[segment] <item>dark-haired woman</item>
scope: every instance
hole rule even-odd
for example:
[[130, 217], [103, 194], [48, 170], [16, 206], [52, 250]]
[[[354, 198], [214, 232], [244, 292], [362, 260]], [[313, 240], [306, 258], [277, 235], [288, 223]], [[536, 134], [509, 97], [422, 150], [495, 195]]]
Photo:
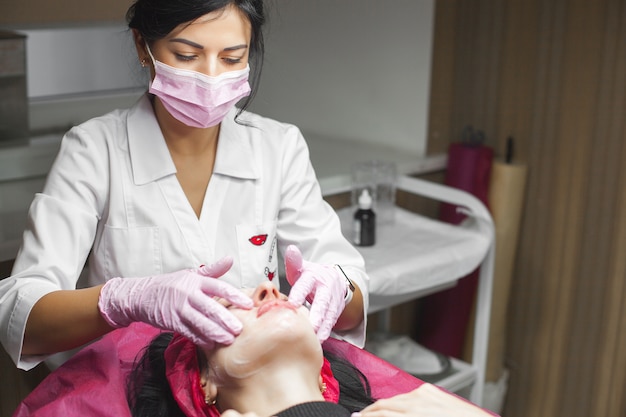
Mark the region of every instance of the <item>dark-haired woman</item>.
[[[328, 338], [331, 331], [359, 346], [364, 343], [368, 280], [361, 255], [343, 238], [335, 212], [324, 202], [309, 159], [307, 145], [298, 129], [245, 111], [258, 86], [263, 54], [264, 3], [258, 0], [137, 0], [128, 11], [127, 19], [133, 35], [140, 65], [151, 75], [148, 92], [130, 109], [118, 110], [76, 126], [66, 134], [43, 191], [35, 197], [30, 209], [28, 225], [11, 277], [0, 282], [0, 341], [18, 366], [27, 370], [53, 354], [81, 346], [116, 328], [139, 322], [182, 334], [203, 348], [230, 344], [242, 330], [241, 322], [213, 298], [220, 297], [241, 308], [251, 308], [250, 300], [238, 290], [265, 281], [278, 282], [277, 258], [280, 252], [287, 260], [287, 277], [292, 286], [289, 297], [294, 306], [310, 302], [310, 319], [320, 342]], [[286, 251], [290, 244], [300, 248]]]

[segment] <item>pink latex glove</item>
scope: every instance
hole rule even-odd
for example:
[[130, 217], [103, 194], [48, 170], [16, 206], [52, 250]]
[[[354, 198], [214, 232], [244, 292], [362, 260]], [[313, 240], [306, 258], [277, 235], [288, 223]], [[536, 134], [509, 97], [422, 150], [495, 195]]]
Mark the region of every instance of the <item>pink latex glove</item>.
[[227, 283], [216, 279], [228, 271], [232, 265], [232, 258], [227, 257], [210, 266], [204, 266], [197, 269], [183, 270], [167, 274], [140, 278], [113, 278], [102, 287], [98, 303], [100, 313], [110, 325], [117, 328], [127, 326], [133, 322], [143, 322], [164, 330], [179, 332], [201, 347], [209, 349], [213, 348], [215, 343], [230, 344], [234, 341], [234, 337], [242, 331], [242, 323], [213, 297], [220, 297], [241, 308], [249, 309], [253, 307], [252, 300], [238, 289]]
[[325, 341], [330, 335], [331, 331], [345, 307], [345, 297], [348, 290], [348, 282], [334, 266], [317, 264], [303, 260], [301, 253], [295, 246], [291, 245], [286, 249], [284, 257], [285, 261], [286, 277], [292, 287], [288, 298], [291, 303], [297, 306], [302, 305], [306, 299], [311, 303], [310, 313], [310, 320], [320, 342]]

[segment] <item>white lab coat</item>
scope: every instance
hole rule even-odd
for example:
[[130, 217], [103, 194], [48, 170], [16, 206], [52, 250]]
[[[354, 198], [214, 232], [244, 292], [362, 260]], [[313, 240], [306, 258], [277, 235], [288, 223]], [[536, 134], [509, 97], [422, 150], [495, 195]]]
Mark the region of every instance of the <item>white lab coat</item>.
[[[290, 244], [296, 244], [308, 261], [327, 264], [340, 264], [349, 276], [363, 289], [366, 313], [368, 305], [368, 280], [361, 255], [342, 235], [336, 213], [324, 201], [309, 158], [308, 149], [297, 127], [247, 113], [240, 116], [249, 126], [234, 122], [236, 108], [222, 122], [213, 174], [206, 193], [200, 218], [196, 216], [175, 176], [176, 170], [153, 112], [147, 94], [131, 109], [113, 112], [86, 122], [70, 130], [65, 136], [42, 193], [36, 195], [29, 210], [28, 226], [11, 277], [0, 282], [0, 323], [2, 343], [21, 369], [30, 369], [46, 357], [20, 355], [26, 321], [31, 308], [43, 295], [56, 290], [96, 285], [114, 277], [133, 277], [159, 274], [210, 263], [228, 255], [234, 258], [234, 266], [222, 279], [240, 287], [253, 287], [268, 278], [278, 285], [278, 255]], [[366, 322], [341, 336], [359, 346], [363, 346]], [[78, 280], [87, 259], [86, 280]]]

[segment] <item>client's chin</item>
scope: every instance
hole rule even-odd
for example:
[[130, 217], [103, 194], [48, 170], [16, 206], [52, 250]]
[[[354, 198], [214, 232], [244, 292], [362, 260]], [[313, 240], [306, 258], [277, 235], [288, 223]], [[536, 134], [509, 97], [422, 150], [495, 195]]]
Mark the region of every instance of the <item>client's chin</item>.
[[308, 311], [304, 308], [295, 309], [278, 306], [266, 309], [259, 317], [255, 314], [242, 318], [244, 329], [231, 345], [221, 347], [210, 355], [209, 362], [213, 364], [212, 368], [223, 378], [243, 379], [253, 377], [256, 373], [261, 372], [278, 363], [283, 365], [293, 360], [301, 361], [303, 359], [314, 363], [318, 362], [321, 368], [322, 354], [321, 346], [309, 322]]

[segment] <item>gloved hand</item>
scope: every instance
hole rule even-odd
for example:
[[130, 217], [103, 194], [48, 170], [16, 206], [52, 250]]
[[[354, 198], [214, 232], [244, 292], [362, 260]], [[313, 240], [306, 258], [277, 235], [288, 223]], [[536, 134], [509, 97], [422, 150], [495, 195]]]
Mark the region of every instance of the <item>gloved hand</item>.
[[284, 257], [285, 261], [286, 277], [292, 287], [288, 298], [291, 303], [297, 306], [302, 305], [306, 298], [311, 304], [310, 313], [310, 320], [320, 342], [325, 341], [330, 335], [331, 331], [345, 307], [345, 297], [348, 290], [348, 282], [334, 266], [317, 264], [303, 260], [301, 253], [295, 246], [291, 245], [286, 249]]
[[253, 307], [252, 299], [228, 283], [216, 279], [228, 271], [232, 265], [232, 258], [227, 257], [210, 266], [204, 266], [197, 269], [188, 269], [162, 275], [138, 278], [113, 278], [102, 287], [99, 298], [98, 307], [102, 316], [113, 327], [124, 327], [133, 322], [144, 322], [160, 329], [181, 333], [196, 344], [207, 349], [212, 349], [215, 343], [230, 344], [242, 329], [242, 324], [238, 319], [213, 297], [220, 297], [241, 308], [249, 309]]

